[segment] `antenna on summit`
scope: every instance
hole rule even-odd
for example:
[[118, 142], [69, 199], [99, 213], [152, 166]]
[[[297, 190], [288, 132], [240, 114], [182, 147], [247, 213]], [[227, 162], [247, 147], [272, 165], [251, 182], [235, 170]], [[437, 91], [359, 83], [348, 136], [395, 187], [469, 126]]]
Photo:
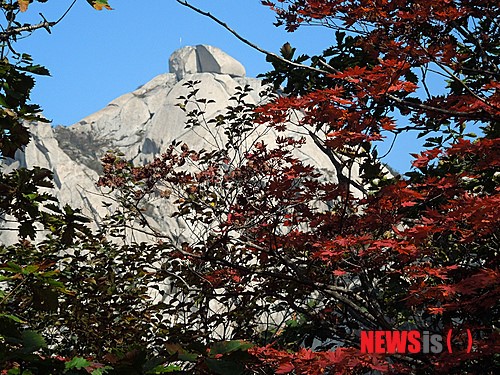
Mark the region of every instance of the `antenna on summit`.
[[181, 48], [182, 46], [182, 37], [179, 38], [179, 44]]

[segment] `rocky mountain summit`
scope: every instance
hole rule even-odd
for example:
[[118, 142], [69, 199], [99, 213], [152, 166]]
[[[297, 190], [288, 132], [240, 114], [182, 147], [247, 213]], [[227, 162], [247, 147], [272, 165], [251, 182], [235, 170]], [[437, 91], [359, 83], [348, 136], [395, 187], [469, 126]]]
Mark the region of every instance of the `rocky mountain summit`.
[[[98, 224], [109, 211], [102, 203], [107, 199], [96, 185], [101, 170], [100, 159], [108, 150], [116, 150], [124, 154], [127, 159], [139, 164], [149, 161], [159, 154], [174, 140], [181, 140], [191, 146], [203, 145], [207, 141], [205, 136], [192, 128], [185, 129], [186, 114], [177, 106], [179, 96], [187, 94], [186, 81], [198, 81], [198, 97], [215, 100], [215, 104], [207, 107], [206, 118], [213, 118], [230, 104], [229, 99], [236, 91], [235, 87], [248, 85], [253, 88], [248, 99], [249, 103], [258, 104], [261, 100], [259, 93], [262, 89], [262, 83], [259, 79], [245, 77], [245, 69], [239, 62], [216, 47], [204, 45], [184, 47], [174, 52], [169, 58], [169, 73], [161, 74], [137, 89], [114, 100], [101, 110], [68, 127], [53, 127], [49, 124], [40, 123], [31, 125], [32, 140], [23, 152], [18, 151], [14, 159], [8, 159], [3, 162], [5, 171], [19, 167], [39, 166], [52, 170], [56, 187], [53, 193], [63, 203], [82, 208], [84, 213]], [[173, 238], [179, 238], [183, 231], [182, 225], [171, 218], [172, 207], [162, 203], [152, 204], [146, 215], [156, 226]], [[328, 171], [334, 170], [329, 159], [310, 140], [301, 150], [301, 157], [321, 169]], [[0, 231], [0, 242], [14, 243], [17, 239], [15, 231]], [[2, 219], [0, 226], [13, 228], [16, 224]], [[275, 138], [273, 134], [266, 134], [269, 139]]]

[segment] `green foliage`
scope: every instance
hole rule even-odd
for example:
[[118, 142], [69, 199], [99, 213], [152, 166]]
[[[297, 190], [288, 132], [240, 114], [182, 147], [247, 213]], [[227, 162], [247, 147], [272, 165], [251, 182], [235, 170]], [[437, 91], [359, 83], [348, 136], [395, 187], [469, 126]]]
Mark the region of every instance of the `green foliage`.
[[49, 73], [46, 69], [38, 65], [33, 65], [30, 55], [22, 54], [12, 64], [3, 54], [0, 64], [0, 155], [9, 157], [13, 157], [16, 150], [25, 145], [29, 142], [29, 133], [24, 121], [34, 121], [32, 120], [45, 121], [38, 114], [40, 110], [39, 106], [33, 104], [29, 104], [30, 94], [35, 82], [33, 77], [29, 74], [48, 75]]
[[[77, 295], [67, 287], [72, 284], [64, 279], [65, 273], [59, 267], [69, 246], [91, 234], [85, 224], [90, 221], [80, 214], [80, 210], [68, 206], [60, 207], [57, 201], [48, 191], [52, 186], [52, 173], [46, 169], [35, 167], [31, 169], [19, 168], [6, 173], [0, 170], [0, 215], [3, 220], [14, 220], [18, 224], [9, 229], [18, 233], [19, 243], [9, 247], [0, 244], [0, 370], [10, 374], [30, 374], [69, 373], [79, 367], [68, 365], [64, 371], [64, 361], [50, 357], [53, 352], [49, 348], [50, 336], [46, 334], [49, 327], [64, 327], [64, 322], [56, 316], [67, 301]], [[47, 69], [33, 62], [31, 56], [25, 53], [17, 53], [12, 44], [27, 33], [40, 29], [49, 30], [58, 23], [45, 21], [35, 25], [22, 24], [16, 20], [19, 11], [26, 12], [33, 0], [3, 1], [0, 7], [5, 22], [0, 33], [0, 158], [12, 158], [30, 142], [28, 125], [46, 121], [40, 114], [40, 106], [30, 103], [30, 96], [35, 83], [35, 75], [50, 75]], [[39, 241], [44, 230], [47, 237], [43, 245], [32, 245], [26, 238]], [[98, 1], [91, 4], [96, 8], [109, 8], [107, 1]], [[99, 365], [92, 373], [97, 374], [105, 373], [109, 368]], [[42, 4], [47, 0], [36, 0]]]

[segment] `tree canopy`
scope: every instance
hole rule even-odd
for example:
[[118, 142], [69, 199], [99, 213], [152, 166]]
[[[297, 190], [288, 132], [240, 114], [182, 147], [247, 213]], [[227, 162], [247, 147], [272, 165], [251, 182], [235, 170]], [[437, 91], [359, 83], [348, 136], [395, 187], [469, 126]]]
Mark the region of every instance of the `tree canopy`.
[[[78, 209], [60, 205], [39, 187], [50, 187], [50, 171], [21, 169], [1, 177], [0, 192], [2, 214], [14, 216], [19, 222], [19, 244], [0, 247], [0, 363], [8, 374], [37, 373], [148, 374], [167, 373], [232, 374], [415, 373], [494, 373], [499, 364], [499, 206], [500, 32], [499, 5], [493, 1], [344, 1], [282, 0], [261, 2], [276, 12], [276, 24], [291, 32], [308, 24], [328, 28], [332, 33], [323, 53], [312, 57], [285, 43], [278, 55], [264, 50], [273, 69], [262, 76], [269, 85], [262, 105], [248, 104], [249, 87], [238, 87], [225, 112], [210, 120], [204, 115], [213, 103], [199, 95], [196, 81], [186, 81], [186, 95], [179, 98], [179, 108], [186, 113], [186, 127], [217, 128], [225, 135], [223, 146], [204, 149], [175, 140], [151, 163], [136, 165], [112, 152], [103, 157], [103, 174], [98, 183], [122, 203], [103, 230], [92, 235]], [[19, 55], [15, 64], [2, 59], [2, 156], [9, 157], [30, 140], [24, 121], [37, 120], [38, 107], [28, 104], [34, 74], [47, 74], [47, 70], [32, 63], [28, 55]], [[390, 172], [379, 159], [376, 142], [395, 142], [401, 132], [414, 132], [427, 140], [423, 150], [415, 150], [412, 170], [401, 176]], [[180, 244], [170, 242], [140, 214], [152, 196], [170, 202], [193, 235]], [[6, 52], [24, 27], [11, 20], [18, 11], [28, 11], [29, 1], [9, 1], [0, 5], [11, 26], [0, 33]], [[296, 156], [305, 142], [313, 142], [328, 158], [337, 178], [330, 177]], [[132, 221], [156, 239], [149, 243], [122, 245], [115, 240]], [[50, 233], [42, 243], [29, 242], [37, 222]], [[385, 332], [375, 351], [362, 342], [373, 332]], [[106, 1], [88, 1], [95, 9], [111, 9]], [[278, 135], [270, 142], [257, 136], [271, 129]], [[177, 1], [208, 17], [212, 15], [181, 0]], [[56, 24], [46, 23], [38, 28], [50, 28]], [[245, 43], [260, 48], [233, 32]]]

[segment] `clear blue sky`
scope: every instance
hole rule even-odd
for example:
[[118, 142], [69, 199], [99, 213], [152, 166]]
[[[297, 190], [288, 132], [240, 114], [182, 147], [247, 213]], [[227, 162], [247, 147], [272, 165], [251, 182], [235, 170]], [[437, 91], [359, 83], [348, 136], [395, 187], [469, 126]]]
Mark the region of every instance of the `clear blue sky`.
[[[246, 68], [248, 77], [268, 71], [270, 66], [265, 60], [265, 56], [245, 45], [215, 22], [180, 5], [175, 0], [108, 0], [114, 11], [95, 11], [83, 0], [79, 0], [64, 20], [53, 29], [50, 35], [44, 30], [39, 30], [15, 45], [19, 51], [31, 54], [36, 62], [45, 66], [51, 71], [52, 77], [39, 77], [31, 100], [43, 107], [45, 116], [52, 120], [54, 125], [70, 125], [98, 110], [117, 97], [133, 90], [158, 75], [168, 71], [168, 58], [173, 51], [184, 45], [208, 44], [217, 46], [241, 62]], [[334, 32], [316, 27], [306, 27], [294, 33], [288, 33], [282, 28], [274, 27], [274, 14], [257, 0], [193, 0], [192, 3], [210, 12], [227, 23], [242, 35], [265, 49], [276, 52], [287, 41], [297, 48], [300, 53], [317, 54], [329, 45]], [[72, 0], [51, 0], [44, 4], [33, 4], [23, 16], [27, 23], [41, 21], [40, 12], [50, 21], [58, 19], [70, 4]], [[391, 155], [384, 160], [400, 171], [408, 171], [411, 158], [407, 152], [415, 152], [415, 141], [408, 137], [401, 137]]]

